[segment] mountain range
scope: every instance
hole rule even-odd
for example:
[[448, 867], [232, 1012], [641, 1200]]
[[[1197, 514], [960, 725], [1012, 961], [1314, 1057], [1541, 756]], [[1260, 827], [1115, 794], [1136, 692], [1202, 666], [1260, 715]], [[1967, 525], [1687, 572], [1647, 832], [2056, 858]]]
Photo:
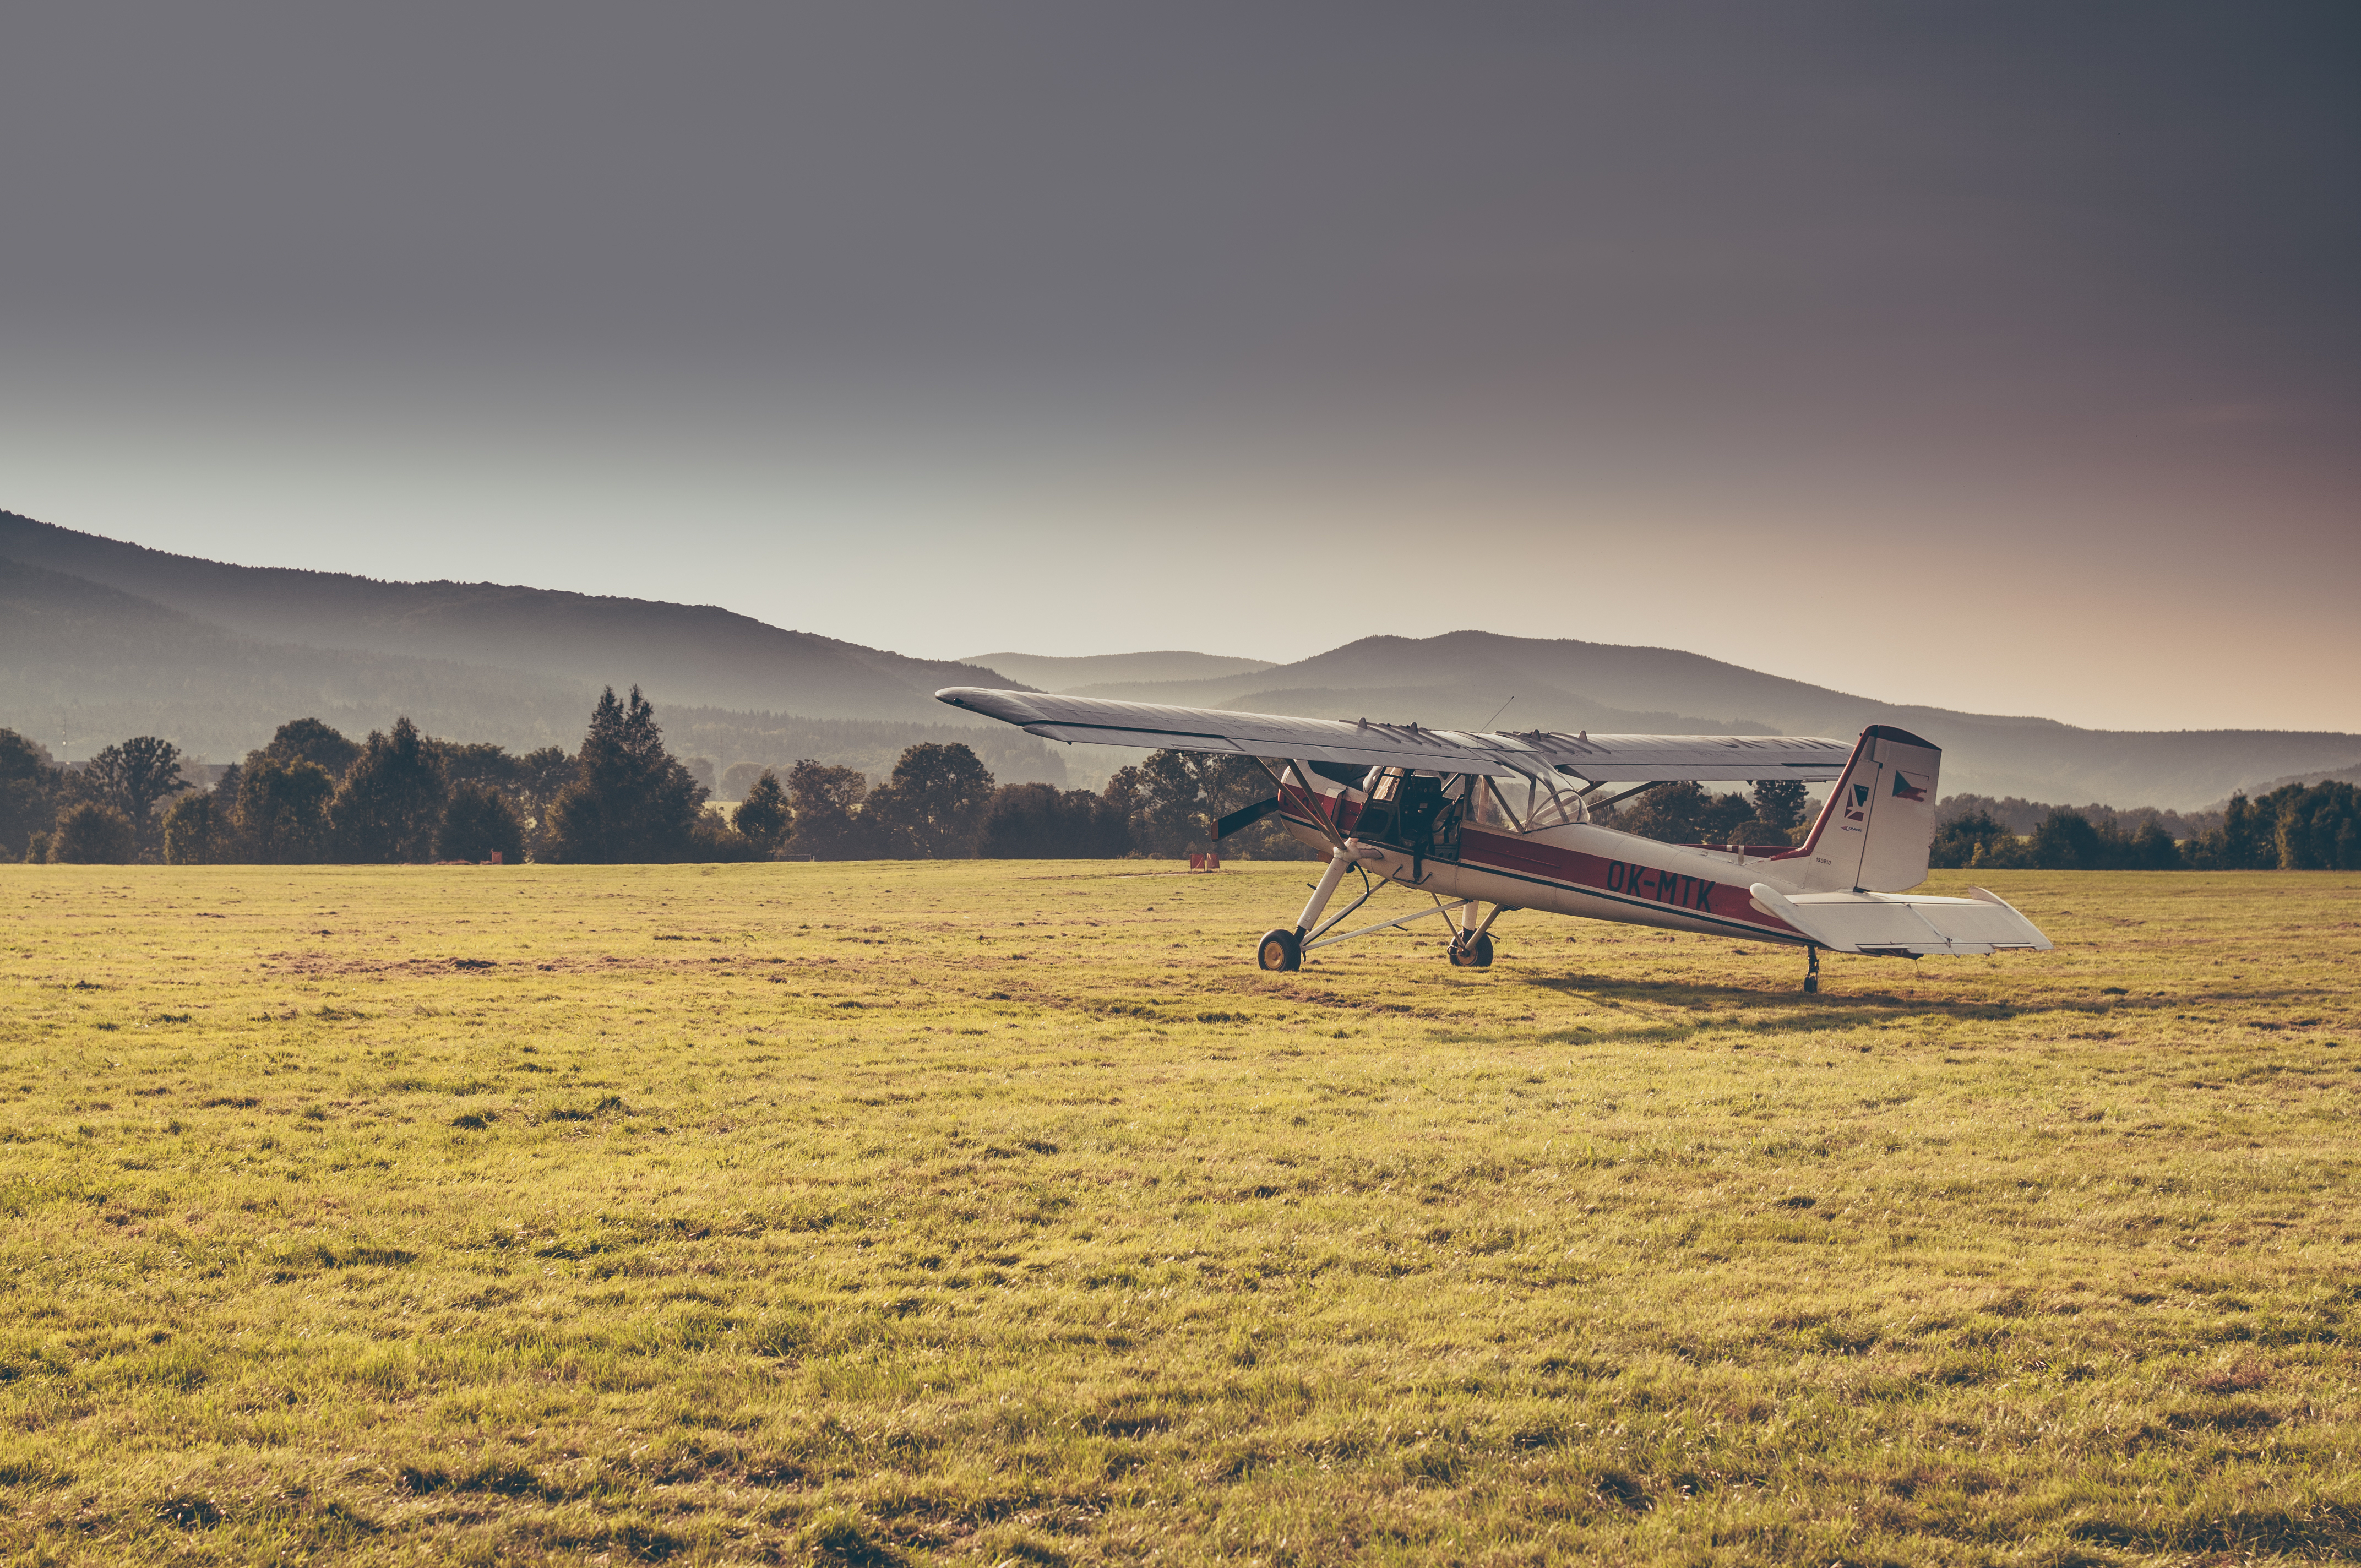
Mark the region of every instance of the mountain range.
[[2243, 787], [2361, 767], [2361, 735], [2266, 730], [2111, 731], [1878, 700], [1673, 650], [1463, 631], [1422, 639], [1372, 636], [1292, 663], [1175, 651], [1072, 658], [1002, 652], [959, 662], [920, 659], [770, 625], [721, 609], [489, 584], [389, 582], [334, 573], [233, 565], [169, 554], [0, 512], [0, 722], [76, 756], [132, 733], [158, 733], [216, 759], [242, 754], [285, 719], [311, 713], [357, 734], [408, 713], [431, 733], [522, 746], [575, 743], [598, 686], [639, 685], [655, 703], [676, 751], [772, 766], [808, 754], [880, 773], [915, 740], [967, 740], [1004, 780], [1093, 784], [1132, 754], [1047, 744], [934, 702], [941, 685], [1009, 686], [1231, 709], [1415, 721], [1437, 727], [1851, 736], [1872, 721], [1901, 725], [1945, 747], [1944, 791], [2196, 809]]
[[1681, 651], [1463, 631], [1428, 638], [1369, 637], [1296, 663], [1215, 678], [1097, 682], [1072, 686], [1077, 695], [1331, 718], [1414, 718], [1434, 727], [1594, 730], [1605, 733], [1787, 733], [1850, 739], [1870, 723], [1897, 724], [1945, 747], [1943, 791], [2191, 809], [2217, 804], [2232, 791], [2361, 765], [2361, 735], [2264, 730], [2114, 731], [2086, 729], [2036, 717], [1986, 715], [1881, 700], [1765, 674]]
[[225, 761], [264, 742], [281, 721], [311, 714], [357, 736], [406, 713], [430, 733], [523, 748], [577, 745], [599, 686], [639, 685], [657, 706], [669, 741], [681, 754], [782, 767], [805, 755], [884, 775], [903, 748], [917, 740], [966, 740], [1005, 782], [1071, 782], [1061, 749], [937, 704], [930, 694], [944, 685], [1006, 685], [998, 673], [955, 663], [922, 660], [775, 627], [723, 609], [486, 584], [384, 582], [340, 574], [232, 565], [160, 552], [0, 512], [0, 721], [73, 759], [131, 734], [161, 734], [195, 756]]

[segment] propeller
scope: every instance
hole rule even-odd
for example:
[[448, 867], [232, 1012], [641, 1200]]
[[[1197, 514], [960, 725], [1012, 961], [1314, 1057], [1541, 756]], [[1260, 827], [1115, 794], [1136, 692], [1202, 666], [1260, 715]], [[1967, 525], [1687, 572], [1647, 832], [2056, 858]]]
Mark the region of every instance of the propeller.
[[1213, 824], [1213, 836], [1216, 840], [1241, 830], [1277, 812], [1280, 806], [1279, 798], [1273, 796], [1224, 815]]

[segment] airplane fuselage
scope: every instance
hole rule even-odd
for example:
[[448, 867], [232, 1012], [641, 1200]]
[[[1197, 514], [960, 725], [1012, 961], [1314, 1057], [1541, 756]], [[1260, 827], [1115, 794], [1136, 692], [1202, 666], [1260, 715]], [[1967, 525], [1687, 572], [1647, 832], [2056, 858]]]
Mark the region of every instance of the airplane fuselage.
[[[1675, 846], [1590, 824], [1565, 824], [1519, 835], [1468, 823], [1456, 833], [1455, 859], [1416, 853], [1399, 846], [1352, 839], [1370, 876], [1387, 876], [1400, 885], [1444, 897], [1725, 937], [1808, 946], [1809, 938], [1754, 903], [1749, 890], [1754, 883], [1787, 883], [1774, 858]], [[1279, 813], [1291, 835], [1316, 848], [1329, 843], [1300, 792], [1290, 790]], [[1341, 830], [1351, 834], [1354, 802], [1323, 795], [1323, 816], [1342, 817]]]

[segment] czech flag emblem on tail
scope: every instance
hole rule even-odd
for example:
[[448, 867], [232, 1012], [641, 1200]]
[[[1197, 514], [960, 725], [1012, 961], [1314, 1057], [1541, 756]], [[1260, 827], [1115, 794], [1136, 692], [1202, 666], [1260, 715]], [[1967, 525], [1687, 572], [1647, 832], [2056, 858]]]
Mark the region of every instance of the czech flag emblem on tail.
[[1927, 786], [1924, 784], [1914, 784], [1906, 774], [1898, 770], [1894, 773], [1892, 795], [1896, 797], [1916, 802], [1923, 802], [1927, 799]]

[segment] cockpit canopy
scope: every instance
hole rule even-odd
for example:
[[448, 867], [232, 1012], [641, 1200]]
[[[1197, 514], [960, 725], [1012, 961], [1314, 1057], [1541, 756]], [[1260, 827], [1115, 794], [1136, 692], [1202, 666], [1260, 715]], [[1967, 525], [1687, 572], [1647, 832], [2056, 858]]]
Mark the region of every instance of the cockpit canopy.
[[1403, 827], [1436, 823], [1438, 819], [1466, 820], [1491, 830], [1521, 834], [1588, 821], [1587, 809], [1575, 788], [1554, 789], [1538, 781], [1525, 778], [1496, 779], [1472, 774], [1433, 774], [1396, 768], [1368, 769], [1358, 783], [1365, 798], [1362, 818], [1373, 828], [1382, 821], [1391, 827], [1399, 817]]
[[1464, 781], [1477, 792], [1474, 818], [1480, 826], [1510, 832], [1532, 832], [1550, 828], [1587, 822], [1587, 810], [1578, 793], [1567, 787], [1554, 790], [1532, 779], [1499, 779], [1471, 775]]

